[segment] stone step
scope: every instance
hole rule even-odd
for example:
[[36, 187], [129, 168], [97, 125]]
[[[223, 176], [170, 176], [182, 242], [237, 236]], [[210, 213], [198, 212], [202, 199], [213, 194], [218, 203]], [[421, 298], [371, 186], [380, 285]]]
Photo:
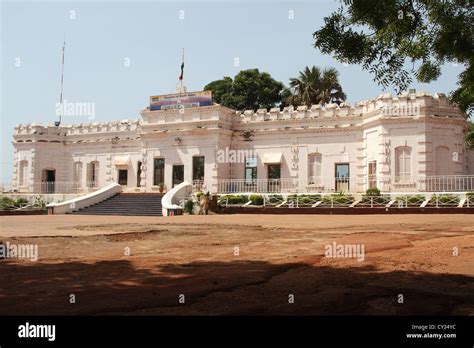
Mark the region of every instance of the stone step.
[[162, 214], [160, 213], [138, 213], [140, 212], [134, 213], [130, 213], [122, 212], [118, 213], [112, 212], [93, 212], [81, 211], [79, 212], [75, 212], [72, 214], [77, 215], [99, 215], [118, 216], [162, 216]]
[[121, 193], [94, 205], [72, 212], [72, 214], [89, 215], [110, 215], [133, 216], [162, 216], [162, 207], [161, 202], [162, 194], [140, 193]]

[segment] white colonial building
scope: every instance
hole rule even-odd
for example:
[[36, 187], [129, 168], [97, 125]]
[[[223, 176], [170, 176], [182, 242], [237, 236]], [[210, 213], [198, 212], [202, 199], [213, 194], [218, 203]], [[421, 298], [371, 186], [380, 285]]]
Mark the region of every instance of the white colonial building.
[[152, 97], [149, 107], [141, 111], [139, 119], [97, 123], [62, 125], [21, 124], [15, 127], [13, 138], [14, 152], [13, 186], [17, 192], [44, 193], [72, 193], [81, 194], [115, 182], [123, 186], [124, 191], [141, 192], [158, 192], [162, 183], [168, 189], [184, 181], [193, 182], [197, 189], [218, 193], [241, 192], [364, 192], [367, 188], [376, 187], [384, 192], [451, 191], [466, 191], [474, 189], [474, 155], [464, 147], [464, 139], [468, 126], [466, 115], [450, 104], [444, 94], [408, 93], [397, 96], [384, 94], [374, 99], [351, 106], [347, 104], [291, 108], [239, 112], [211, 102], [209, 93], [197, 93]]

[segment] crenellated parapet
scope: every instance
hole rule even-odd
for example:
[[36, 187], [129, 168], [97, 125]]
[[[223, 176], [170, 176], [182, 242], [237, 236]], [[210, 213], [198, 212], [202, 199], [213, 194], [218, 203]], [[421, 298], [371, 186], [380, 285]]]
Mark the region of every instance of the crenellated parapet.
[[27, 124], [20, 124], [15, 127], [13, 137], [15, 143], [67, 143], [71, 144], [75, 143], [96, 142], [110, 142], [114, 141], [118, 138], [122, 140], [131, 140], [136, 139], [140, 126], [140, 120], [121, 120], [123, 121], [102, 122], [84, 123], [80, 124], [55, 126], [51, 125]]
[[62, 125], [58, 127], [51, 125], [42, 125], [34, 123], [30, 124], [19, 124], [14, 129], [14, 135], [54, 135], [59, 136], [79, 134], [98, 133], [115, 131], [117, 132], [136, 131], [140, 125], [140, 120], [123, 120], [121, 121], [101, 122], [85, 123], [70, 125]]
[[410, 122], [420, 117], [439, 117], [440, 120], [459, 119], [465, 120], [466, 116], [455, 106], [450, 103], [446, 95], [442, 93], [431, 94], [423, 92], [412, 92], [394, 96], [388, 92], [370, 100], [358, 102], [353, 105], [349, 103], [318, 105], [278, 108], [251, 110], [240, 112], [216, 104], [209, 106], [182, 109], [156, 110], [145, 109], [140, 112], [141, 119], [104, 122], [96, 122], [56, 126], [35, 124], [20, 124], [15, 127], [13, 137], [15, 143], [37, 142], [60, 143], [113, 142], [120, 140], [134, 141], [145, 135], [157, 135], [170, 132], [187, 132], [218, 129], [242, 131], [250, 127], [255, 130], [264, 131], [275, 129], [336, 129], [361, 126], [383, 119], [391, 119], [397, 122]]
[[313, 105], [309, 107], [305, 105], [294, 107], [286, 107], [281, 110], [278, 108], [271, 108], [270, 110], [260, 109], [255, 112], [251, 109], [236, 113], [243, 123], [284, 120], [313, 119], [342, 118], [353, 117], [363, 118], [374, 116], [416, 117], [419, 116], [442, 116], [460, 118], [466, 118], [457, 108], [451, 104], [445, 94], [441, 93], [430, 94], [425, 92], [416, 92], [412, 93], [403, 93], [394, 97], [391, 93], [382, 94], [376, 98], [364, 101], [358, 102], [353, 105], [349, 103], [342, 103], [339, 105], [332, 103], [324, 105]]

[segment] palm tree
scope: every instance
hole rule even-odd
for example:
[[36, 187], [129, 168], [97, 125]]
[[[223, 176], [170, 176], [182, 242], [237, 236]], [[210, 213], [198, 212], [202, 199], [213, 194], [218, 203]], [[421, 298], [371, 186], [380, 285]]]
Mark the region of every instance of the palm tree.
[[301, 72], [299, 78], [290, 78], [290, 86], [297, 97], [296, 100], [300, 100], [304, 104], [310, 106], [313, 104], [324, 104], [332, 102], [340, 103], [346, 99], [346, 96], [338, 80], [338, 73], [336, 69], [330, 68], [322, 70], [314, 65], [312, 68], [307, 67]]

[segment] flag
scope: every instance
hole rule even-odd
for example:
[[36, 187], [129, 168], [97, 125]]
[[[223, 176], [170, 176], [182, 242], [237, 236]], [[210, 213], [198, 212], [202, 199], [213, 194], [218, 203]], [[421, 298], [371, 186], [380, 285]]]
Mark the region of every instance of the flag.
[[181, 65], [181, 73], [179, 77], [179, 80], [183, 80], [184, 70], [184, 60]]

